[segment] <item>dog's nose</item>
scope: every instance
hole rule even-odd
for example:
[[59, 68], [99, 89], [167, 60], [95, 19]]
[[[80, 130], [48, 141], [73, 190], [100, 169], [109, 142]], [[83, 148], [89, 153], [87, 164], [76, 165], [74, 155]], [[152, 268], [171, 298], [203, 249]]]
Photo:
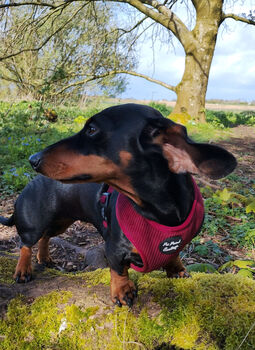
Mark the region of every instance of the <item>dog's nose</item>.
[[42, 157], [42, 152], [37, 152], [39, 153], [34, 154], [29, 157], [29, 161], [31, 165], [34, 170], [37, 170], [40, 164]]

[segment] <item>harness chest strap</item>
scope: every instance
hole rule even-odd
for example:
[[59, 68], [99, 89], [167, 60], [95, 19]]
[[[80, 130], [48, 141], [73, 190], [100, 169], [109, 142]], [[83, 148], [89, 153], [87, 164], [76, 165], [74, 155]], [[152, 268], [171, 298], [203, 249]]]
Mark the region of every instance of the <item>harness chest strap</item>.
[[142, 258], [144, 267], [140, 268], [135, 265], [131, 264], [131, 267], [136, 270], [142, 272], [149, 272], [158, 269], [167, 265], [172, 259], [176, 257], [186, 244], [190, 242], [199, 231], [202, 225], [204, 217], [204, 209], [202, 196], [194, 180], [192, 178], [194, 189], [194, 201], [190, 212], [185, 222], [178, 226], [172, 227], [165, 226], [145, 218], [136, 212], [130, 200], [122, 194], [118, 195], [116, 206], [116, 214], [118, 222], [122, 230], [131, 243], [132, 243]]

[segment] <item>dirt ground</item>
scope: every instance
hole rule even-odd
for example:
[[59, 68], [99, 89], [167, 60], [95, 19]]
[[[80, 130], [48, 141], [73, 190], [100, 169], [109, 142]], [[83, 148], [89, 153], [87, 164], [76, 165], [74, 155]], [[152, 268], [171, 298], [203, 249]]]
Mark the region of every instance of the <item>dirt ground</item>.
[[[84, 254], [79, 254], [79, 247], [85, 250], [103, 243], [103, 240], [96, 230], [92, 225], [77, 221], [67, 229], [65, 233], [59, 236], [60, 240], [50, 244], [50, 253], [54, 263], [54, 269], [65, 272], [71, 272], [82, 271], [88, 267], [85, 262], [84, 258]], [[237, 127], [232, 130], [232, 136], [227, 140], [217, 143], [223, 146], [235, 155], [238, 160], [238, 168], [235, 170], [238, 175], [244, 178], [244, 185], [247, 178], [254, 179], [255, 159], [255, 141], [254, 128], [244, 127]], [[14, 227], [7, 227], [0, 225], [0, 256], [4, 256], [12, 252], [14, 260], [18, 258], [19, 250], [19, 238]], [[199, 262], [208, 262], [218, 266], [225, 263], [224, 256], [229, 255], [235, 258], [245, 258], [245, 251], [238, 249], [233, 249], [233, 247], [224, 246], [223, 254], [208, 260], [197, 255], [193, 250], [188, 248], [185, 255], [184, 262], [188, 264]], [[7, 217], [11, 215], [13, 211], [13, 207], [16, 197], [14, 196], [4, 200], [0, 200], [0, 215]], [[12, 295], [17, 295], [23, 288], [25, 293], [26, 286], [12, 285], [10, 295], [4, 287], [0, 285], [0, 291], [2, 295], [7, 294], [5, 301]], [[37, 248], [36, 245], [33, 249], [33, 263], [36, 267], [36, 261], [35, 257]], [[49, 282], [52, 289], [54, 286], [54, 282]], [[214, 180], [209, 183], [219, 185]], [[59, 279], [56, 279], [55, 288], [59, 282]], [[222, 238], [215, 236], [215, 242], [217, 242], [217, 238]], [[67, 246], [62, 243], [68, 242]]]

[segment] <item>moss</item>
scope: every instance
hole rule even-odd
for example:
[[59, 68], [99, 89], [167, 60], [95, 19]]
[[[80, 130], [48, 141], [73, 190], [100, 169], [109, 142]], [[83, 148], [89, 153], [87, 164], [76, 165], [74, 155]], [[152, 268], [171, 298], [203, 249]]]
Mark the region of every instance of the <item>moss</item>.
[[143, 309], [140, 315], [137, 322], [138, 329], [139, 339], [143, 344], [147, 344], [148, 348], [153, 348], [153, 346], [160, 343], [159, 339], [164, 339], [165, 337], [165, 328], [163, 324], [154, 320], [149, 317], [147, 309]]
[[[132, 276], [136, 278], [139, 290], [139, 301], [133, 309], [103, 306], [99, 303], [100, 307], [82, 307], [70, 302], [71, 293], [63, 291], [53, 292], [38, 298], [28, 306], [21, 297], [17, 298], [10, 303], [5, 319], [0, 322], [0, 348], [4, 350], [21, 349], [58, 349], [119, 350], [152, 349], [159, 348], [162, 344], [174, 346], [178, 349], [215, 350], [236, 350], [244, 338], [248, 335], [242, 346], [242, 350], [255, 349], [255, 332], [247, 333], [255, 321], [255, 281], [247, 278], [229, 274], [221, 275], [194, 273], [191, 279], [167, 279], [163, 273], [158, 272], [142, 275], [134, 272]], [[100, 283], [109, 284], [109, 270], [96, 270], [82, 275], [90, 285]], [[151, 311], [152, 299], [157, 308], [157, 313]]]
[[37, 349], [41, 348], [46, 344], [50, 344], [55, 336], [57, 335], [61, 322], [62, 316], [59, 310], [59, 305], [67, 302], [71, 295], [69, 292], [53, 292], [38, 298], [30, 305], [26, 305], [22, 296], [12, 300], [9, 305], [5, 320], [0, 323], [0, 334], [5, 336], [1, 344], [2, 349]]
[[[165, 279], [160, 283], [156, 283], [156, 278], [148, 275], [139, 280], [140, 288], [154, 295], [155, 301], [162, 306], [161, 319], [162, 324], [169, 325], [168, 332], [168, 339], [172, 339], [171, 343], [184, 349], [206, 349], [214, 343], [214, 349], [221, 349], [230, 350], [238, 347], [242, 340], [248, 332], [255, 319], [255, 282], [247, 278], [243, 278], [229, 274], [221, 275], [209, 275], [198, 273], [193, 275], [193, 279], [183, 280], [169, 280]], [[241, 349], [248, 349], [255, 348], [255, 335], [250, 334]]]
[[13, 276], [17, 262], [13, 259], [5, 257], [0, 257], [0, 283], [6, 284], [10, 284], [14, 283]]
[[[81, 278], [86, 281], [89, 287], [98, 285], [99, 284], [110, 285], [110, 271], [109, 267], [104, 269], [98, 269], [94, 271], [86, 272], [76, 273], [72, 275], [68, 274], [64, 274], [67, 276], [74, 278]], [[143, 274], [135, 272], [134, 270], [130, 270], [129, 273], [130, 280], [131, 278], [134, 283], [138, 283], [137, 282], [139, 278]]]
[[183, 125], [188, 125], [186, 124], [192, 120], [192, 119], [190, 115], [185, 111], [184, 111], [180, 113], [171, 113], [169, 116], [170, 119], [177, 123], [179, 123]]
[[85, 280], [88, 284], [89, 286], [93, 286], [97, 285], [101, 283], [105, 285], [110, 285], [110, 270], [108, 269], [97, 269], [97, 270], [89, 272], [79, 273], [74, 276], [80, 277]]

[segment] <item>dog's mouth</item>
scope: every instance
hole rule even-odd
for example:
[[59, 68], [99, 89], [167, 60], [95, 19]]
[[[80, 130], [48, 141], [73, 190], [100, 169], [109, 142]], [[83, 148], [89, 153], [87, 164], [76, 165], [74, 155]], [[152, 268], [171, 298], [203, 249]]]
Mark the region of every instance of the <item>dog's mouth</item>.
[[75, 183], [82, 183], [92, 180], [92, 176], [87, 174], [83, 174], [83, 175], [74, 176], [69, 178], [60, 179], [56, 179], [59, 181], [63, 183], [68, 183], [66, 184]]

